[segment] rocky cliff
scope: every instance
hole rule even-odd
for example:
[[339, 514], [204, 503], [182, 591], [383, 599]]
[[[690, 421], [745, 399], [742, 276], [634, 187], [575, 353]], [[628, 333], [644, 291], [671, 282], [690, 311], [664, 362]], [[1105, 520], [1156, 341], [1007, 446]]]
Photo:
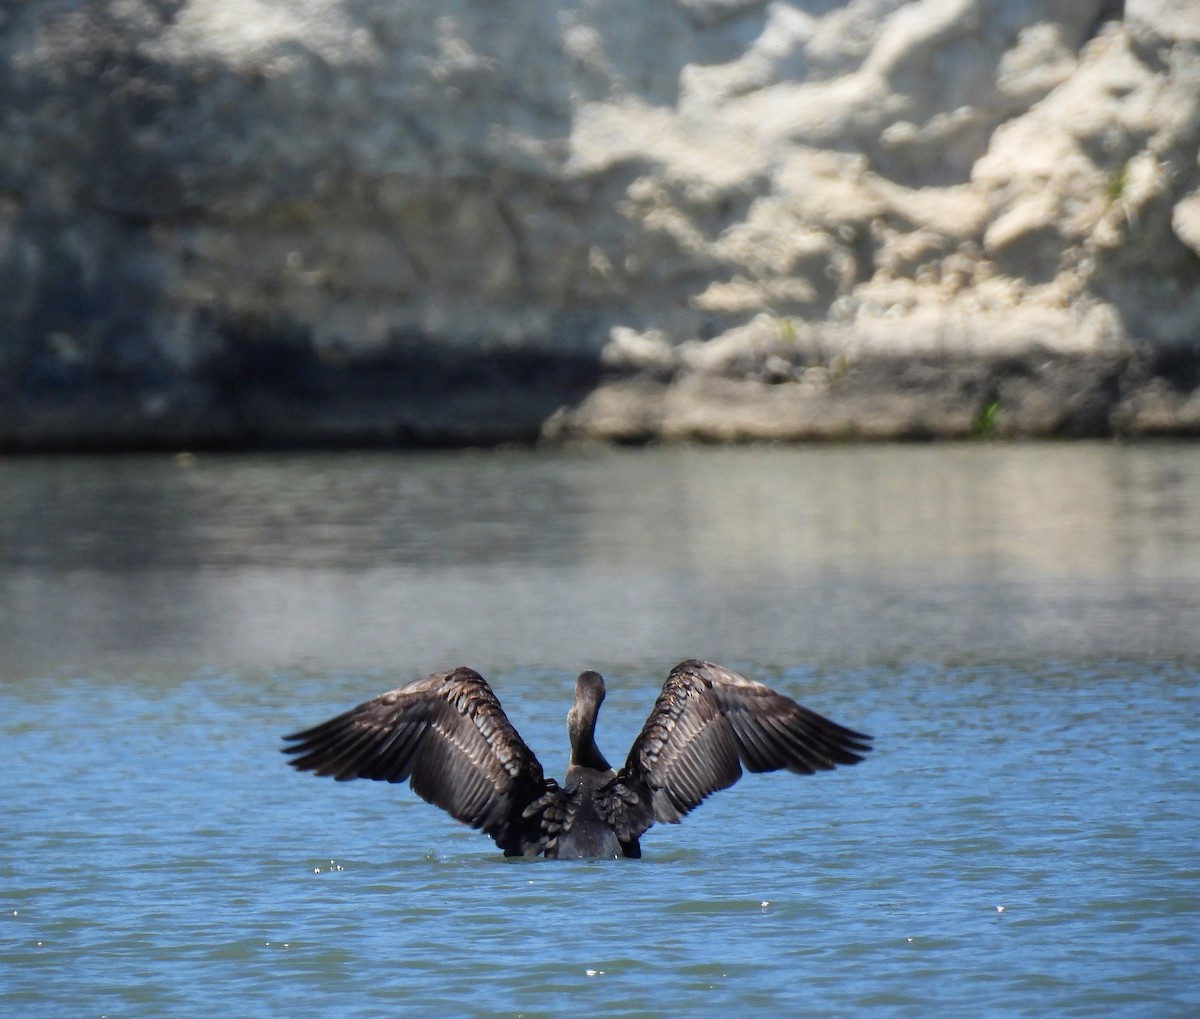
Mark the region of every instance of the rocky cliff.
[[1200, 6], [1189, 0], [810, 0], [520, 0], [373, 3], [365, 0], [28, 0], [0, 9], [0, 448], [494, 442], [585, 437], [613, 440], [1200, 433]]

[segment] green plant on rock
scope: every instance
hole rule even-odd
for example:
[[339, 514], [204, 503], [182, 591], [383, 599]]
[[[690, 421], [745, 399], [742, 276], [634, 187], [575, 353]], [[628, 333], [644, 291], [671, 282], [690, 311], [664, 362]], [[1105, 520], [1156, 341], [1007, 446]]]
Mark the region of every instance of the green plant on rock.
[[994, 438], [997, 433], [997, 422], [1001, 407], [999, 401], [994, 399], [984, 403], [971, 426], [971, 435], [976, 438]]
[[1129, 182], [1129, 163], [1127, 162], [1119, 167], [1110, 179], [1106, 188], [1106, 198], [1110, 206], [1119, 203], [1124, 195]]

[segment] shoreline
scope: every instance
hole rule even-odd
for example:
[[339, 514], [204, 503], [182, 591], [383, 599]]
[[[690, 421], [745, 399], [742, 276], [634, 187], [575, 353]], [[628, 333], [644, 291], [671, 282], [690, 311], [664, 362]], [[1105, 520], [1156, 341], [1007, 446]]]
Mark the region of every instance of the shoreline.
[[333, 369], [318, 379], [285, 375], [244, 379], [236, 384], [186, 379], [158, 385], [110, 379], [105, 385], [9, 394], [0, 413], [0, 453], [460, 448], [595, 442], [611, 444], [896, 441], [997, 439], [1192, 438], [1200, 436], [1200, 358], [1192, 352], [1063, 353], [1039, 349], [1019, 355], [872, 355], [817, 364], [770, 354], [754, 371], [613, 371], [577, 357], [491, 364], [490, 374], [477, 365], [427, 364], [416, 378], [401, 358]]

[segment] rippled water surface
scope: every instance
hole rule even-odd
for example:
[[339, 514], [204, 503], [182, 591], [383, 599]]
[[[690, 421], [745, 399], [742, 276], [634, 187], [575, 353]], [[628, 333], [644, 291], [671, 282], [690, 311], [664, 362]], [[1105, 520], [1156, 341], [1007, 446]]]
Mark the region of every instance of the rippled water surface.
[[[25, 1016], [220, 1015], [262, 1016], [796, 1014], [1193, 1016], [1200, 1013], [1200, 855], [1195, 808], [1200, 799], [1200, 446], [1036, 445], [277, 457], [0, 460], [0, 743], [6, 766], [0, 825], [0, 1013]], [[487, 841], [399, 787], [325, 781], [290, 771], [278, 751], [279, 736], [423, 673], [462, 661], [484, 671], [550, 774], [565, 770], [565, 714], [580, 667], [601, 667], [610, 685], [597, 736], [610, 758], [622, 759], [671, 664], [693, 654], [732, 665], [875, 737], [877, 750], [862, 766], [811, 777], [753, 775], [700, 807], [683, 825], [656, 827], [643, 838], [643, 861], [571, 864], [505, 861]]]

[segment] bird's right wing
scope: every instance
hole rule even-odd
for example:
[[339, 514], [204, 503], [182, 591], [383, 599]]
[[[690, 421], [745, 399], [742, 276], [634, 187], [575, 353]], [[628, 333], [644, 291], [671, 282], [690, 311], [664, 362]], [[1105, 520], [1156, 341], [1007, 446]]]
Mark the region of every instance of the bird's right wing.
[[465, 823], [489, 834], [508, 855], [532, 855], [543, 849], [542, 810], [526, 811], [535, 801], [553, 805], [558, 786], [545, 780], [540, 763], [512, 726], [489, 684], [475, 671], [462, 666], [387, 692], [315, 727], [284, 737], [291, 745], [284, 748], [295, 768], [342, 781], [361, 778], [397, 783], [407, 780], [418, 795]]
[[756, 773], [784, 768], [803, 775], [859, 762], [870, 749], [870, 737], [835, 723], [765, 685], [713, 663], [687, 659], [672, 670], [620, 773], [607, 789], [605, 803], [611, 819], [638, 835], [654, 822], [678, 822], [708, 796], [737, 782], [744, 767]]

